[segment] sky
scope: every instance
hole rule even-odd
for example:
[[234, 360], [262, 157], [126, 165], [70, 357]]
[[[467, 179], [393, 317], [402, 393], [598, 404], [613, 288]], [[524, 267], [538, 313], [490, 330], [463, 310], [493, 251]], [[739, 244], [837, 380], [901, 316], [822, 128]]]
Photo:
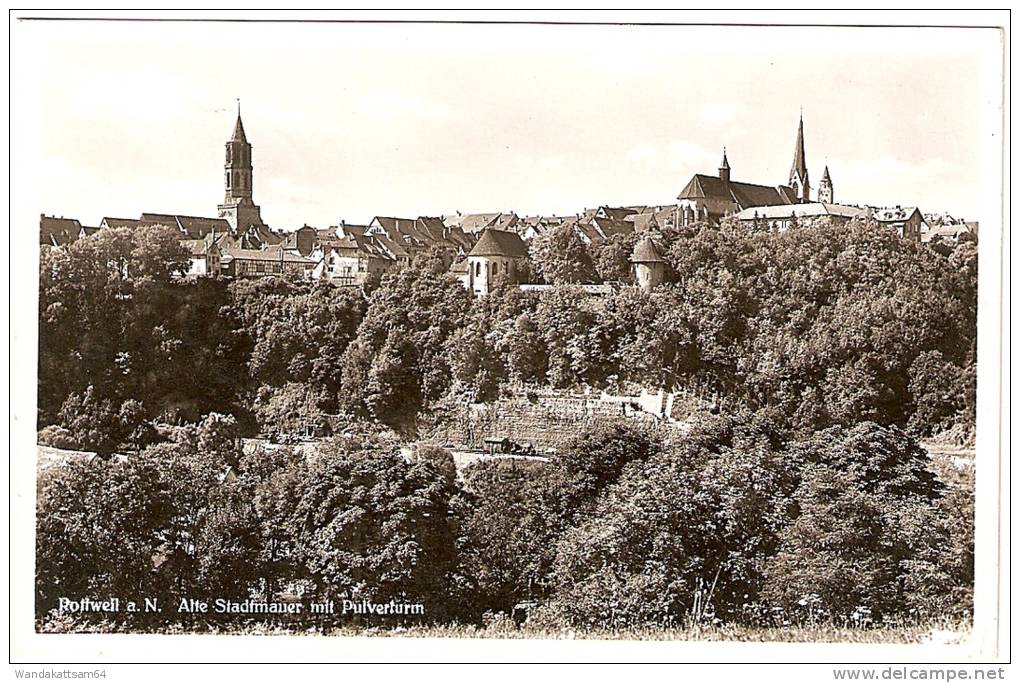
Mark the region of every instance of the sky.
[[807, 164], [814, 188], [828, 164], [837, 203], [912, 206], [980, 221], [997, 215], [1001, 179], [999, 33], [993, 29], [517, 25], [45, 22], [12, 23], [12, 158], [19, 177], [17, 199], [30, 215], [63, 215], [96, 226], [104, 216], [134, 218], [144, 211], [214, 217], [223, 197], [223, 146], [233, 130], [238, 98], [254, 161], [254, 198], [266, 223], [278, 229], [368, 222], [372, 217], [510, 211], [523, 215], [576, 213], [597, 205], [669, 205], [694, 173], [716, 173], [725, 146], [734, 180], [770, 185], [788, 182], [798, 118], [803, 110]]

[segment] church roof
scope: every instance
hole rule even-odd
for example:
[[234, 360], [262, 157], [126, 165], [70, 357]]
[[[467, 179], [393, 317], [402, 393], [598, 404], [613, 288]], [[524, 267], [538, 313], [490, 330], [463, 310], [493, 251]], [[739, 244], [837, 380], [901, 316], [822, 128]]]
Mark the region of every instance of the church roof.
[[513, 232], [494, 230], [490, 228], [486, 228], [470, 253], [469, 256], [496, 256], [517, 257], [527, 255], [527, 248], [518, 234]]
[[801, 117], [799, 121], [793, 164], [791, 171], [791, 179], [795, 177], [800, 178], [805, 184], [808, 178], [808, 174], [805, 157], [803, 127], [803, 118]]
[[772, 187], [732, 181], [727, 183], [715, 176], [700, 174], [695, 174], [679, 195], [677, 199], [692, 199], [713, 198], [736, 203], [739, 209], [744, 209], [749, 207], [796, 203], [796, 196], [792, 188], [785, 186]]
[[237, 118], [231, 139], [231, 141], [236, 141], [246, 143], [247, 142], [240, 113], [239, 111]]
[[637, 243], [629, 259], [633, 263], [661, 263], [665, 262], [652, 239], [645, 237]]

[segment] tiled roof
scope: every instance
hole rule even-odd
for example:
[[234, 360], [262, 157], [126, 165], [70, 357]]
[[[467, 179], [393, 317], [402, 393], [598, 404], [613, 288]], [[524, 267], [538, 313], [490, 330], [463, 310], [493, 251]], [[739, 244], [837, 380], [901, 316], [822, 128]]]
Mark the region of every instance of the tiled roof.
[[629, 260], [634, 263], [660, 263], [665, 262], [660, 253], [659, 249], [650, 237], [644, 237], [635, 246]]
[[392, 239], [385, 235], [373, 235], [372, 237], [390, 254], [394, 257], [400, 259], [410, 258], [410, 254], [402, 244]]
[[623, 234], [628, 234], [634, 232], [635, 226], [633, 222], [625, 220], [621, 218], [603, 218], [597, 217], [592, 219], [591, 224], [597, 228], [603, 240], [607, 240], [616, 235]]
[[752, 207], [739, 212], [734, 217], [738, 220], [752, 220], [756, 218], [765, 219], [785, 219], [795, 217], [837, 216], [851, 218], [866, 215], [869, 211], [864, 208], [846, 205], [819, 203], [818, 202], [801, 204], [764, 206]]
[[909, 220], [915, 213], [920, 211], [916, 206], [909, 206], [907, 207], [879, 208], [873, 210], [873, 217], [880, 222], [893, 222]]
[[141, 221], [137, 219], [128, 219], [122, 218], [104, 217], [101, 223], [107, 227], [112, 228], [123, 228], [121, 227], [133, 228], [137, 227]]
[[739, 209], [753, 207], [796, 203], [796, 198], [793, 189], [786, 186], [778, 186], [772, 187], [732, 181], [726, 182], [715, 176], [700, 174], [695, 174], [679, 195], [677, 199], [713, 198], [736, 203]]
[[178, 229], [189, 239], [199, 239], [211, 232], [226, 232], [230, 230], [229, 222], [221, 218], [199, 217], [193, 216], [151, 213], [143, 213], [136, 226], [145, 226], [160, 225]]
[[271, 262], [298, 263], [312, 266], [316, 261], [299, 256], [278, 247], [265, 249], [248, 249], [227, 247], [222, 250], [224, 261], [241, 260]]
[[444, 222], [448, 227], [455, 226], [460, 227], [464, 232], [468, 233], [479, 232], [488, 227], [502, 215], [498, 212], [496, 213], [487, 213], [467, 214], [448, 217]]
[[519, 257], [527, 254], [527, 249], [520, 236], [513, 232], [493, 230], [487, 228], [482, 233], [478, 241], [470, 252], [470, 256], [494, 256]]
[[599, 212], [603, 213], [609, 218], [623, 221], [628, 216], [629, 216], [638, 212], [634, 209], [625, 207], [612, 207], [604, 206], [599, 208]]
[[59, 217], [40, 215], [40, 243], [56, 246], [62, 246], [74, 241], [79, 237], [82, 227], [79, 220]]

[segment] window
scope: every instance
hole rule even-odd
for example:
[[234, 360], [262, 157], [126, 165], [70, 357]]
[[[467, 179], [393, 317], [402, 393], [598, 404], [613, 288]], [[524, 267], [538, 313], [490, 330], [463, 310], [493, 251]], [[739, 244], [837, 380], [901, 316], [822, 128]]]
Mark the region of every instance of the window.
[[228, 190], [231, 189], [231, 176], [230, 172], [226, 172], [226, 187]]
[[226, 148], [226, 162], [227, 164], [231, 163], [232, 149], [232, 147], [228, 144]]

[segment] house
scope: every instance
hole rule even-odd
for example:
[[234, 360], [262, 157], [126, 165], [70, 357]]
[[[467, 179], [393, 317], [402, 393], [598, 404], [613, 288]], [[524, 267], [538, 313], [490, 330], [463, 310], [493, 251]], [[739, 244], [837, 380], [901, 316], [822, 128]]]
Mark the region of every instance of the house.
[[143, 213], [140, 219], [131, 227], [154, 226], [163, 226], [176, 229], [179, 233], [181, 239], [187, 239], [191, 240], [200, 239], [211, 233], [225, 234], [231, 230], [229, 222], [223, 219], [169, 214]]
[[500, 212], [492, 213], [462, 214], [459, 212], [454, 215], [443, 217], [444, 224], [448, 227], [458, 227], [466, 233], [479, 233], [487, 228], [491, 228], [503, 231], [508, 231], [516, 225], [519, 219], [514, 212], [504, 213]]
[[281, 244], [284, 249], [298, 254], [307, 257], [311, 254], [319, 237], [319, 231], [307, 225], [305, 225], [296, 230], [283, 234]]
[[634, 232], [641, 233], [664, 230], [677, 225], [677, 206], [668, 206], [666, 207], [641, 207], [645, 209], [624, 219], [634, 224]]
[[101, 222], [99, 227], [102, 229], [111, 228], [136, 228], [140, 223], [140, 219], [132, 219], [120, 218], [104, 217]]
[[487, 227], [483, 232], [467, 257], [468, 271], [465, 286], [476, 295], [487, 295], [498, 278], [505, 278], [512, 283], [518, 283], [517, 259], [527, 255], [527, 248], [519, 235], [513, 232], [496, 230]]
[[732, 217], [743, 224], [760, 226], [774, 232], [782, 232], [790, 228], [797, 220], [819, 218], [825, 217], [838, 224], [847, 223], [855, 218], [868, 216], [871, 211], [866, 208], [844, 205], [813, 202], [814, 203], [752, 207], [739, 212]]
[[237, 278], [244, 277], [258, 277], [291, 273], [299, 273], [306, 277], [310, 278], [316, 265], [316, 261], [289, 252], [280, 245], [276, 245], [262, 249], [250, 249], [235, 247], [221, 247], [220, 252], [221, 271], [224, 275]]
[[400, 263], [379, 241], [378, 236], [349, 234], [342, 238], [320, 241], [312, 255], [312, 259], [317, 262], [312, 276], [318, 279], [324, 279], [341, 286], [362, 286], [371, 278], [399, 269]]
[[926, 229], [922, 228], [922, 232], [920, 236], [920, 240], [925, 243], [934, 242], [943, 242], [956, 243], [967, 236], [977, 236], [971, 226], [966, 223], [957, 223], [953, 224], [945, 224], [930, 226]]
[[903, 207], [898, 206], [890, 208], [878, 208], [872, 209], [872, 217], [882, 225], [896, 231], [900, 237], [915, 241], [921, 241], [922, 228], [927, 228], [920, 210], [913, 206]]
[[40, 214], [40, 244], [56, 247], [65, 246], [78, 239], [82, 232], [82, 226], [78, 220]]
[[189, 249], [191, 264], [186, 276], [190, 277], [217, 276], [222, 273], [221, 256], [221, 250], [218, 243], [224, 234], [218, 236], [214, 233], [208, 233], [205, 237], [198, 239], [189, 239], [181, 240], [181, 244]]

